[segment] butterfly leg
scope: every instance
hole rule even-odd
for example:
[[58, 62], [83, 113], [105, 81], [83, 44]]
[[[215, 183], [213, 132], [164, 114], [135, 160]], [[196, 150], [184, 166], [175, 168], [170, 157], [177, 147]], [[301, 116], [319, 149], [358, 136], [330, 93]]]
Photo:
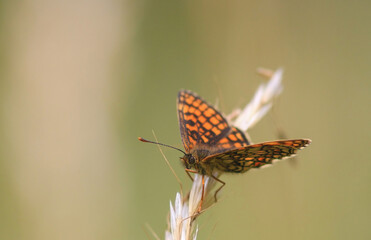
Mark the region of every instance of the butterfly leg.
[[202, 193], [199, 207], [197, 212], [200, 213], [201, 211], [204, 198], [204, 191], [205, 179], [203, 174], [202, 176]]
[[212, 178], [222, 184], [222, 186], [221, 186], [216, 190], [214, 195], [215, 201], [216, 203], [217, 201], [217, 194], [226, 184], [226, 183], [216, 177], [212, 175], [211, 176]]
[[190, 172], [195, 173], [196, 173], [198, 172], [193, 170], [187, 169], [185, 169], [185, 171], [193, 183], [194, 180], [190, 174]]
[[[192, 173], [196, 173], [198, 172], [193, 170], [187, 169], [185, 169], [186, 174], [187, 174], [193, 183], [194, 180], [191, 175], [190, 172]], [[190, 192], [188, 192], [188, 194], [183, 198], [183, 202], [184, 200], [189, 198]]]
[[[200, 175], [202, 176], [202, 193], [200, 202], [199, 207], [197, 211], [197, 213], [200, 213], [202, 208], [202, 206], [204, 199], [204, 194], [205, 190], [204, 187], [205, 183], [205, 179], [204, 175]], [[198, 173], [197, 171], [189, 169], [185, 169], [185, 170], [187, 174], [191, 179], [193, 182], [193, 179], [190, 175], [190, 173]]]

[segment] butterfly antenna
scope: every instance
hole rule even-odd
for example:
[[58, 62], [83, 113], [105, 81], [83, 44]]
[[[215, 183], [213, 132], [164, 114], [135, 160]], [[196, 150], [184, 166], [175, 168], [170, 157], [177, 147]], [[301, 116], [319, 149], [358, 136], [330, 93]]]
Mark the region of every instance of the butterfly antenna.
[[[163, 152], [162, 147], [161, 149], [160, 145], [157, 145], [159, 149], [159, 150], [163, 157], [166, 163], [176, 179], [180, 187], [180, 192], [182, 197], [183, 195], [183, 188], [181, 180], [179, 179], [173, 168], [167, 158]], [[154, 131], [153, 129], [152, 131], [153, 135], [156, 141], [157, 143], [158, 141], [158, 140]], [[168, 217], [168, 222], [169, 220], [169, 215]]]
[[143, 142], [157, 144], [157, 145], [161, 145], [167, 147], [178, 150], [179, 151], [186, 155], [186, 153], [182, 150], [178, 148], [168, 145], [161, 143], [148, 140], [141, 138], [143, 137], [138, 137], [138, 140]]

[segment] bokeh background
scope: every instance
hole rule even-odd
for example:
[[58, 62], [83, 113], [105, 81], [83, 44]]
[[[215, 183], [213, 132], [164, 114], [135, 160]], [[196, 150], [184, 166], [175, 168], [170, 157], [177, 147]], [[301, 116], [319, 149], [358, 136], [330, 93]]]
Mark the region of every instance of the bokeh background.
[[[179, 186], [156, 147], [138, 142], [137, 136], [153, 139], [152, 129], [161, 142], [181, 147], [175, 106], [177, 91], [182, 88], [193, 90], [212, 103], [219, 102], [219, 109], [226, 113], [243, 106], [250, 100], [259, 84], [266, 81], [255, 73], [257, 67], [284, 68], [284, 92], [271, 113], [249, 132], [254, 142], [277, 139], [277, 125], [291, 138], [312, 138], [313, 144], [299, 154], [297, 161], [286, 160], [271, 167], [238, 175], [224, 175], [223, 180], [227, 182], [220, 202], [199, 218], [199, 239], [370, 239], [371, 194], [370, 127], [371, 54], [370, 7], [369, 1], [182, 1], [177, 0], [155, 1], [80, 0], [64, 1], [25, 0], [0, 2], [0, 227], [0, 239], [152, 239], [145, 225], [149, 225], [163, 239], [170, 200], [174, 199]], [[179, 151], [163, 149], [187, 189], [190, 183], [179, 163]]]

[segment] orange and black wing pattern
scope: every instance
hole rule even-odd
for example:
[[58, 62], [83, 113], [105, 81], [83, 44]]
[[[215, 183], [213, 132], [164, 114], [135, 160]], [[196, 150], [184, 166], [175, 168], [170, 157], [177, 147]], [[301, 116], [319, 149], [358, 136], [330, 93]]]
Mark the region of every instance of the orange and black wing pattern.
[[224, 117], [213, 107], [193, 92], [185, 90], [181, 90], [178, 95], [178, 100], [177, 104], [178, 112], [178, 117], [181, 136], [185, 150], [188, 152], [197, 145], [208, 145], [220, 150], [220, 151], [224, 151], [237, 148], [243, 146], [248, 145], [248, 142], [244, 134], [236, 128], [231, 128]]
[[233, 149], [240, 148], [246, 146], [250, 144], [248, 140], [246, 139], [245, 135], [242, 131], [235, 127], [231, 127], [231, 128], [228, 134], [224, 137], [219, 140], [218, 141], [215, 146], [216, 148], [213, 150], [216, 151], [212, 154], [224, 152]]
[[242, 173], [252, 168], [258, 168], [267, 164], [271, 164], [273, 160], [277, 160], [292, 156], [296, 154], [297, 150], [301, 149], [309, 145], [312, 142], [308, 139], [298, 139], [294, 140], [282, 140], [250, 145], [236, 149], [217, 154], [211, 155], [201, 161], [211, 166], [223, 172], [229, 172]]

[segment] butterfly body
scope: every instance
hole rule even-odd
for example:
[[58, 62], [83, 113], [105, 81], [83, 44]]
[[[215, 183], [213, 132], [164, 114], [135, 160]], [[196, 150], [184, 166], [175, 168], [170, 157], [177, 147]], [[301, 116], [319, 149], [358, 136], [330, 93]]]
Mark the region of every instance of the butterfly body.
[[211, 148], [207, 146], [197, 146], [197, 147], [191, 150], [189, 154], [185, 154], [181, 159], [186, 169], [192, 169], [203, 175], [211, 175], [213, 171], [213, 168], [206, 163], [202, 161], [202, 160], [211, 155], [212, 151], [213, 152]]

